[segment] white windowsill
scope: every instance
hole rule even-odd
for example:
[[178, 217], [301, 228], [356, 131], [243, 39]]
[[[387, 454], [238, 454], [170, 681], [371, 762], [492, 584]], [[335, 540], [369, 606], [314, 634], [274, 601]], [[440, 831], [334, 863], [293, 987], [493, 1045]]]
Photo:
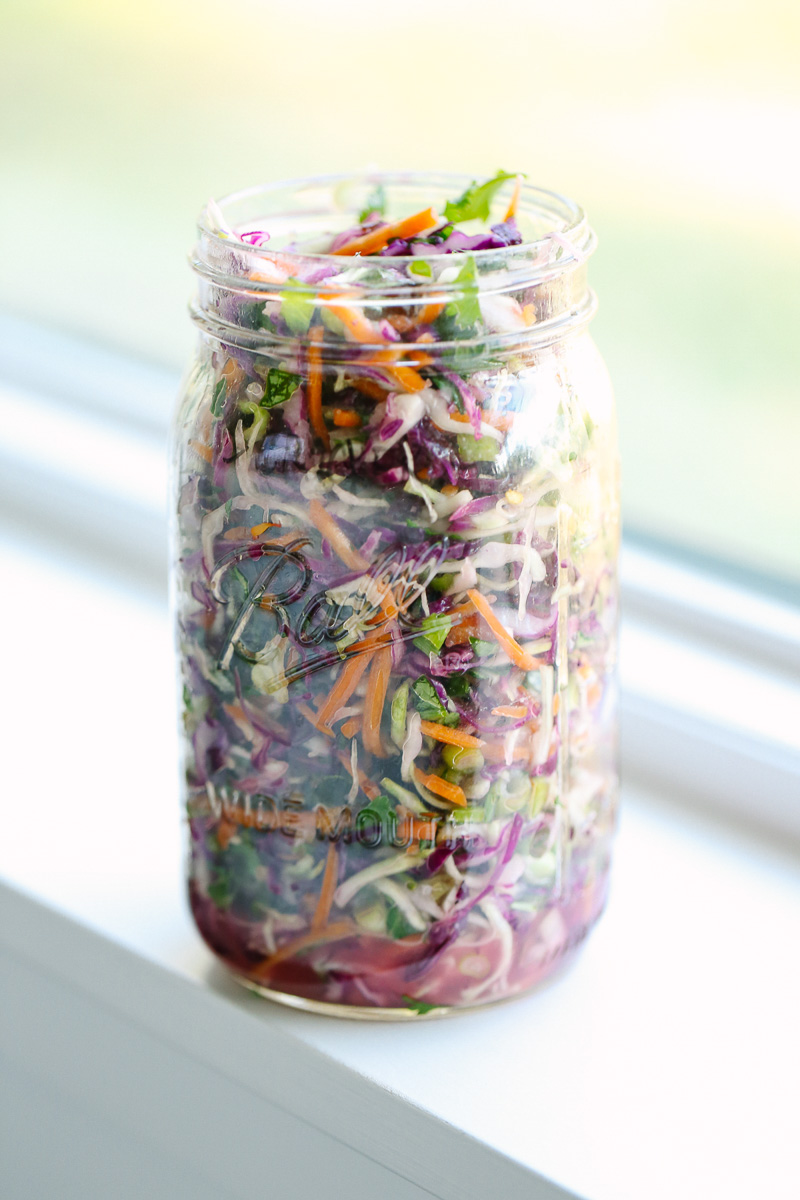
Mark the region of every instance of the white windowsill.
[[800, 1061], [796, 1031], [800, 992], [795, 950], [800, 922], [800, 862], [795, 856], [628, 785], [609, 908], [575, 965], [532, 996], [508, 1005], [446, 1021], [397, 1026], [358, 1025], [295, 1013], [252, 998], [226, 979], [192, 929], [182, 898], [170, 638], [162, 607], [25, 546], [11, 535], [0, 546], [9, 643], [4, 666], [14, 683], [7, 735], [0, 883], [0, 978], [5, 992], [0, 1047], [12, 1085], [2, 1090], [12, 1200], [54, 1195], [94, 1197], [219, 1200], [262, 1194], [305, 1200], [316, 1191], [331, 1197], [555, 1200], [565, 1190], [586, 1200], [698, 1200], [795, 1195], [794, 1118]]

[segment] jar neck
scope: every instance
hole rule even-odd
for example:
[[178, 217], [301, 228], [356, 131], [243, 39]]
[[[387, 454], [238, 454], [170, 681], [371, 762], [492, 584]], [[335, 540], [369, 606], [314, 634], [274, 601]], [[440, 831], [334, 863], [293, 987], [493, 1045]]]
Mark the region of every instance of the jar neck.
[[[460, 177], [374, 174], [359, 177], [337, 176], [252, 189], [209, 204], [199, 220], [199, 236], [192, 259], [199, 285], [191, 316], [207, 337], [252, 351], [284, 353], [307, 340], [310, 326], [317, 326], [321, 354], [334, 362], [375, 351], [375, 344], [396, 344], [410, 312], [427, 317], [402, 334], [402, 352], [419, 356], [433, 347], [438, 358], [454, 360], [471, 351], [482, 356], [504, 356], [524, 348], [554, 344], [590, 320], [596, 303], [587, 281], [587, 261], [596, 241], [581, 209], [566, 198], [525, 185], [521, 189], [517, 212], [530, 240], [500, 248], [425, 255], [343, 257], [315, 251], [315, 240], [324, 244], [379, 185], [403, 214], [423, 205], [439, 207], [471, 182]], [[340, 322], [343, 304], [374, 331], [368, 346], [358, 343], [357, 328], [344, 356]], [[269, 234], [255, 245], [257, 228]]]

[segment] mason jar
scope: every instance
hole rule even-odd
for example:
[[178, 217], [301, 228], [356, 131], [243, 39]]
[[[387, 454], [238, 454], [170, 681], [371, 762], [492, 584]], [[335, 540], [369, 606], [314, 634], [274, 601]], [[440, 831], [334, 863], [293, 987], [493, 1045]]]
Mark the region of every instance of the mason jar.
[[[276, 1001], [341, 1016], [412, 1018], [497, 1002], [527, 991], [571, 957], [605, 907], [616, 801], [616, 683], [618, 471], [611, 387], [587, 327], [596, 306], [586, 275], [595, 237], [575, 202], [516, 180], [495, 186], [480, 233], [436, 217], [469, 193], [469, 180], [436, 174], [316, 178], [250, 189], [207, 206], [195, 250], [197, 354], [187, 374], [175, 425], [174, 596], [181, 689], [184, 799], [189, 835], [188, 889], [194, 921], [209, 947], [242, 984]], [[400, 236], [421, 212], [429, 217], [426, 235]]]

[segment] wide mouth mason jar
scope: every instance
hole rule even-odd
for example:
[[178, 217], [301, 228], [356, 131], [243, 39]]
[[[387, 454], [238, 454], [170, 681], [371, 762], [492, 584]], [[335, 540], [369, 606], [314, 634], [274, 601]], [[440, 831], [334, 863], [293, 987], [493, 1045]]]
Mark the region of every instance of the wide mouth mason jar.
[[416, 1018], [503, 1000], [530, 989], [570, 957], [604, 908], [616, 803], [616, 687], [618, 476], [612, 394], [604, 365], [586, 329], [595, 307], [585, 270], [595, 239], [578, 205], [511, 178], [486, 198], [487, 220], [462, 224], [437, 217], [470, 193], [468, 178], [375, 173], [305, 180], [252, 189], [207, 206], [193, 259], [199, 287], [192, 313], [201, 337], [179, 404], [175, 433], [174, 590], [183, 710], [183, 772], [189, 836], [189, 896], [196, 925], [212, 951], [247, 986], [290, 1005], [347, 1016]]

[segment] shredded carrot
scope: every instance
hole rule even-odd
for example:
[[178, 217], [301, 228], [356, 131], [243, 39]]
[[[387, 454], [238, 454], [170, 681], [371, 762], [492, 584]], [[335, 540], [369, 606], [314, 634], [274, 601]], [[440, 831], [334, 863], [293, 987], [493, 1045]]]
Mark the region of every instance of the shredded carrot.
[[483, 740], [472, 735], [449, 727], [436, 722], [421, 720], [420, 729], [423, 734], [431, 737], [443, 743], [465, 748], [478, 748], [485, 744]]
[[492, 715], [504, 716], [511, 718], [521, 718], [525, 716], [528, 711], [526, 705], [501, 705], [492, 709]]
[[395, 382], [400, 389], [405, 392], [417, 392], [422, 390], [427, 386], [425, 380], [414, 368], [405, 366], [381, 368], [391, 381]]
[[264, 522], [251, 527], [250, 533], [253, 538], [257, 538], [264, 534], [269, 528], [281, 528], [276, 522]]
[[482, 420], [500, 431], [507, 431], [514, 425], [514, 413], [499, 413], [485, 410], [482, 414]]
[[[405, 352], [404, 347], [390, 347], [370, 354], [363, 361], [368, 364], [374, 364], [401, 390], [405, 392], [416, 392], [424, 389], [427, 385], [425, 380], [414, 367], [403, 365], [394, 365], [397, 359]], [[420, 365], [429, 365], [427, 355], [419, 355]]]
[[249, 537], [249, 532], [246, 526], [238, 526], [229, 528], [222, 536], [225, 541], [238, 541], [245, 540]]
[[[530, 736], [536, 725], [532, 722], [530, 726], [523, 729], [526, 735], [523, 739], [516, 740], [511, 751], [510, 758], [511, 762], [526, 761], [531, 757], [533, 749], [533, 743]], [[508, 757], [504, 741], [488, 743], [482, 750], [484, 757], [488, 762], [497, 763], [505, 763]]]
[[529, 303], [522, 307], [522, 315], [526, 325], [530, 326], [535, 324], [537, 318], [535, 304]]
[[319, 720], [325, 724], [329, 723], [339, 708], [343, 707], [357, 686], [369, 663], [370, 657], [369, 653], [361, 653], [350, 657], [343, 667], [334, 686], [319, 712]]
[[244, 371], [234, 359], [228, 358], [222, 369], [221, 374], [226, 380], [227, 385], [229, 389], [236, 387], [244, 381], [246, 374]]
[[560, 702], [561, 698], [559, 693], [555, 693], [557, 694], [553, 697], [553, 701], [552, 710], [554, 715], [558, 714], [560, 707]]
[[257, 980], [268, 978], [277, 965], [317, 943], [335, 940], [346, 936], [354, 930], [351, 921], [344, 920], [329, 924], [324, 928], [310, 932], [293, 939], [277, 949], [275, 953], [266, 958], [248, 973]]
[[436, 774], [427, 775], [418, 768], [414, 768], [418, 782], [432, 792], [459, 806], [466, 806], [467, 802], [465, 794], [462, 788], [445, 780]]
[[351, 717], [340, 726], [340, 731], [344, 737], [350, 739], [356, 735], [361, 729], [361, 717]]
[[542, 665], [540, 661], [525, 651], [505, 628], [493, 612], [489, 603], [476, 589], [468, 589], [467, 594], [488, 625], [495, 639], [514, 664], [527, 671], [533, 670]]
[[[494, 427], [502, 431], [507, 431], [513, 423], [513, 415], [488, 412], [481, 412], [480, 416], [481, 421]], [[450, 419], [460, 423], [471, 423], [471, 419], [468, 415], [457, 412], [447, 413]]]
[[450, 484], [445, 484], [441, 489], [442, 495], [450, 496], [456, 494], [459, 489], [456, 485]]
[[402, 219], [385, 225], [369, 233], [351, 239], [332, 252], [337, 255], [373, 254], [382, 249], [392, 240], [412, 237], [436, 226], [439, 222], [439, 217], [431, 208]]
[[[376, 800], [380, 794], [380, 790], [376, 785], [372, 784], [362, 770], [359, 768], [357, 774], [360, 787], [369, 800]], [[340, 752], [338, 756], [341, 763], [352, 776], [352, 767], [349, 756]]]
[[311, 931], [318, 931], [324, 928], [328, 922], [338, 879], [338, 868], [337, 843], [332, 841], [329, 845], [318, 901], [311, 923]]
[[354, 378], [349, 381], [358, 391], [376, 401], [381, 401], [385, 399], [388, 388], [388, 385], [382, 385], [375, 380], [364, 378]]
[[362, 423], [362, 419], [359, 413], [351, 409], [334, 408], [333, 413], [333, 422], [335, 426], [340, 427], [359, 428]]
[[433, 323], [441, 314], [445, 307], [445, 304], [440, 302], [428, 302], [421, 309], [419, 315], [419, 324], [425, 325]]
[[[309, 503], [309, 513], [310, 519], [338, 556], [351, 570], [366, 571], [369, 567], [369, 563], [352, 545], [333, 517], [327, 512], [319, 500], [313, 498]], [[390, 588], [388, 588], [379, 602], [386, 620], [391, 620], [400, 612]]]
[[226, 849], [231, 839], [237, 832], [237, 828], [236, 824], [224, 815], [219, 821], [216, 832], [217, 841], [222, 850]]
[[328, 431], [324, 421], [322, 409], [322, 376], [321, 363], [322, 359], [320, 344], [324, 335], [323, 326], [313, 326], [309, 331], [308, 365], [307, 404], [310, 423], [326, 449], [330, 449], [330, 440]]
[[279, 535], [265, 539], [266, 544], [270, 546], [282, 545], [286, 545], [298, 539], [298, 530], [296, 529]]
[[297, 710], [320, 732], [330, 737], [334, 736], [333, 730], [319, 720], [318, 716], [308, 705], [303, 702], [298, 702], [296, 705]]
[[399, 817], [397, 825], [398, 842], [403, 843], [408, 840], [410, 845], [406, 848], [410, 851], [414, 849], [413, 843], [423, 840], [436, 841], [437, 822], [436, 818], [421, 819], [412, 814], [408, 813]]
[[380, 728], [389, 677], [391, 670], [391, 650], [383, 647], [373, 657], [365, 697], [362, 739], [365, 748], [377, 757], [387, 757], [381, 741]]
[[191, 448], [201, 457], [210, 464], [213, 456], [211, 447], [191, 438], [188, 443]]
[[353, 547], [334, 519], [326, 510], [318, 499], [312, 499], [309, 504], [309, 515], [313, 523], [322, 535], [329, 543], [340, 559], [352, 570], [365, 571], [369, 564]]
[[520, 196], [522, 175], [518, 174], [516, 177], [513, 191], [511, 199], [503, 220], [507, 221], [515, 216]]
[[328, 302], [326, 306], [329, 312], [340, 320], [354, 341], [365, 343], [383, 343], [387, 340], [376, 327], [372, 321], [367, 318], [359, 308], [349, 304], [332, 303]]

